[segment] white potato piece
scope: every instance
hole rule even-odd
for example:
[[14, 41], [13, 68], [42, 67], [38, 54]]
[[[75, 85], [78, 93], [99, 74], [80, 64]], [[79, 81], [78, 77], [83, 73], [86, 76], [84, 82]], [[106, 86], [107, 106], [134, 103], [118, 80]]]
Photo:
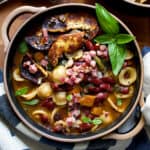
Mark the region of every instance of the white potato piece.
[[43, 83], [38, 87], [37, 91], [37, 95], [41, 98], [46, 98], [52, 95], [52, 89], [49, 82], [45, 82]]
[[58, 83], [62, 83], [62, 81], [65, 77], [66, 79], [67, 74], [66, 76], [66, 68], [64, 66], [60, 65], [61, 66], [58, 66], [54, 69], [52, 73], [52, 77], [53, 81]]
[[53, 96], [53, 100], [56, 104], [57, 105], [61, 106], [66, 104], [67, 103], [66, 96], [66, 92], [58, 92]]
[[21, 95], [21, 97], [25, 99], [26, 100], [30, 100], [34, 98], [37, 94], [37, 89], [32, 89], [29, 93]]
[[25, 79], [21, 77], [19, 68], [16, 68], [13, 72], [13, 79], [16, 81], [20, 82], [25, 81]]

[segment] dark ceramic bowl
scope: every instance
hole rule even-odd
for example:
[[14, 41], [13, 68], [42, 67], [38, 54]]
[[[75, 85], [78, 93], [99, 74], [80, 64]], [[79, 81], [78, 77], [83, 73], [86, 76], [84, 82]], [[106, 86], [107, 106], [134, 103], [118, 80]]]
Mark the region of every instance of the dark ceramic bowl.
[[[63, 12], [72, 11], [83, 10], [87, 12], [91, 13], [95, 15], [95, 7], [90, 5], [82, 4], [68, 3], [70, 4], [64, 4], [44, 9], [45, 8], [35, 8], [27, 6], [19, 8], [12, 13], [7, 19], [3, 26], [3, 37], [5, 44], [9, 44], [5, 50], [7, 51], [5, 59], [4, 70], [4, 83], [6, 92], [10, 103], [13, 109], [17, 115], [22, 121], [25, 125], [26, 125], [31, 129], [41, 135], [50, 139], [63, 142], [78, 142], [95, 139], [101, 137], [107, 136], [107, 138], [114, 138], [123, 139], [128, 138], [134, 135], [143, 127], [143, 121], [140, 122], [140, 126], [139, 124], [136, 129], [129, 134], [127, 136], [123, 135], [114, 134], [113, 131], [114, 131], [124, 123], [129, 117], [134, 110], [138, 103], [140, 99], [142, 90], [143, 78], [143, 67], [141, 54], [140, 49], [135, 39], [130, 45], [134, 53], [136, 58], [137, 70], [138, 78], [136, 82], [136, 87], [133, 99], [132, 98], [131, 102], [126, 110], [117, 120], [107, 127], [96, 131], [97, 132], [90, 132], [85, 134], [75, 135], [68, 135], [53, 133], [47, 130], [31, 120], [25, 112], [18, 103], [13, 91], [11, 78], [12, 80], [12, 71], [11, 73], [12, 64], [16, 48], [17, 45], [24, 36], [26, 32], [31, 31], [32, 27], [33, 28], [47, 16], [49, 16], [59, 12], [59, 13]], [[34, 15], [29, 19], [22, 25], [14, 36], [10, 43], [9, 42], [7, 36], [7, 31], [11, 22], [18, 13], [26, 12], [27, 11], [34, 12], [38, 11], [39, 12]], [[120, 24], [122, 32], [127, 33], [133, 35], [126, 25], [120, 20], [116, 17], [114, 16], [116, 19]], [[40, 13], [39, 10], [43, 10]]]

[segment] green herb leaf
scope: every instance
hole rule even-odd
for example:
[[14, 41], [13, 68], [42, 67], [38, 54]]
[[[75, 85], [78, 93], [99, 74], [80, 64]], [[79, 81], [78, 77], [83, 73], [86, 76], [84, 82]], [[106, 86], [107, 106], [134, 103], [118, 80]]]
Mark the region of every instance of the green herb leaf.
[[114, 34], [120, 33], [119, 32], [119, 24], [115, 18], [101, 5], [97, 3], [96, 4], [96, 13], [98, 21], [102, 29], [105, 33]]
[[102, 119], [98, 118], [96, 118], [92, 120], [92, 122], [94, 125], [98, 125], [102, 124], [103, 120], [102, 122]]
[[115, 37], [117, 45], [118, 44], [126, 44], [134, 40], [136, 38], [134, 36], [127, 34], [117, 34]]
[[73, 97], [72, 94], [68, 94], [70, 95], [67, 95], [66, 99], [69, 101], [71, 101]]
[[22, 103], [28, 105], [33, 106], [39, 103], [39, 99], [34, 99], [30, 101], [25, 101]]
[[81, 120], [84, 122], [82, 123], [92, 123], [92, 121], [89, 117], [83, 116]]
[[117, 105], [120, 106], [122, 105], [122, 100], [118, 98], [117, 101]]
[[19, 96], [27, 93], [28, 91], [28, 87], [25, 87], [18, 89], [15, 93], [16, 96]]
[[27, 45], [25, 41], [22, 41], [19, 46], [18, 49], [19, 53], [24, 54], [28, 51], [28, 49]]
[[116, 75], [118, 74], [124, 62], [125, 57], [126, 53], [124, 45], [117, 45], [114, 41], [112, 44], [111, 42], [108, 46], [109, 55], [112, 68], [113, 74]]
[[103, 35], [98, 36], [93, 40], [96, 42], [102, 44], [107, 44], [111, 43], [115, 41], [114, 36], [115, 35], [109, 34], [105, 34]]

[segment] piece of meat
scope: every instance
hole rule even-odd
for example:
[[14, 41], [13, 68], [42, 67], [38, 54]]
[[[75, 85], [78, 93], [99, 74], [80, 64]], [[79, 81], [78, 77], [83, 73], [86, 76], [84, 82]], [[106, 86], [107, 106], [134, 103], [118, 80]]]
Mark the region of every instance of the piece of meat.
[[52, 66], [56, 66], [58, 64], [58, 60], [62, 55], [64, 52], [71, 53], [77, 50], [82, 47], [83, 41], [84, 32], [77, 32], [79, 33], [64, 34], [59, 36], [55, 42], [54, 42], [49, 50], [49, 53], [48, 54], [50, 62]]
[[99, 27], [95, 17], [92, 15], [88, 13], [80, 12], [77, 12], [73, 13], [67, 13], [54, 16], [49, 19], [48, 19], [43, 23], [43, 27], [48, 29], [49, 32], [56, 32], [54, 33], [61, 32], [66, 32], [72, 30], [80, 30], [85, 32], [86, 34], [85, 33], [86, 38], [91, 39], [92, 39], [96, 36], [99, 31]]

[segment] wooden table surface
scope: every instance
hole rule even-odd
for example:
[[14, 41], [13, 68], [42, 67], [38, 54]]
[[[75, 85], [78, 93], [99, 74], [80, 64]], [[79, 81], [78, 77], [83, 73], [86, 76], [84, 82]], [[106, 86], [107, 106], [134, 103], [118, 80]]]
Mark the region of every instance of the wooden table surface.
[[[104, 6], [111, 12], [118, 17], [125, 23], [127, 24], [127, 25], [136, 37], [139, 44], [141, 48], [145, 45], [150, 47], [150, 9], [145, 9], [133, 6], [130, 5], [123, 2], [120, 1], [122, 0], [43, 0], [38, 0], [34, 1], [26, 0], [8, 0], [8, 2], [1, 5], [0, 8], [0, 29], [5, 19], [10, 12], [16, 8], [23, 5], [40, 6], [47, 6], [47, 7], [58, 4], [63, 3], [75, 2], [78, 3], [80, 3], [78, 2], [90, 4], [94, 5], [96, 1], [97, 2], [101, 3]], [[13, 22], [13, 23], [10, 29], [10, 31], [9, 33], [11, 38], [17, 29], [27, 18], [31, 16], [31, 14], [24, 14], [20, 16]], [[3, 43], [1, 35], [0, 36], [0, 68], [3, 68], [4, 56], [4, 43]]]

